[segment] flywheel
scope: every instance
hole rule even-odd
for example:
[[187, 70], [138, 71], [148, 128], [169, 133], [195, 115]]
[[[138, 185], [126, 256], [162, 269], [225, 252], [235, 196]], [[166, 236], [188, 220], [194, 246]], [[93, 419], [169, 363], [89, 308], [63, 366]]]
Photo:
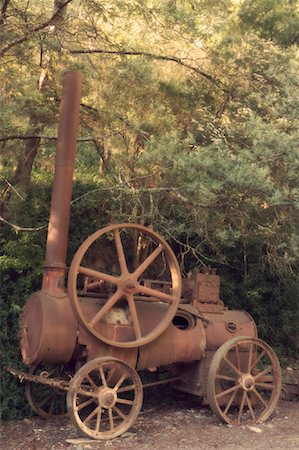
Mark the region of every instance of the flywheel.
[[[68, 280], [68, 289], [70, 300], [77, 318], [84, 327], [97, 338], [108, 344], [119, 347], [130, 348], [144, 345], [154, 340], [166, 330], [176, 313], [180, 301], [182, 281], [179, 265], [173, 252], [167, 242], [151, 229], [141, 225], [133, 224], [116, 224], [100, 230], [91, 235], [79, 248], [71, 263]], [[159, 309], [158, 318], [146, 320], [141, 312], [142, 304]], [[79, 293], [85, 289], [85, 295], [91, 299], [88, 308]], [[119, 329], [117, 333], [112, 328], [111, 323], [119, 324]], [[149, 284], [143, 281], [146, 277], [154, 280]]]

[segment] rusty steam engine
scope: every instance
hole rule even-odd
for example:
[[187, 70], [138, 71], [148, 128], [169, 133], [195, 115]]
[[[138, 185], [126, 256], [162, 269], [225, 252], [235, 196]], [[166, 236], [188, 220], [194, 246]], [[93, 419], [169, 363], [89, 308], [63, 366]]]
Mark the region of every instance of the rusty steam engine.
[[[220, 280], [213, 269], [208, 269], [203, 273], [195, 270], [182, 280], [178, 262], [168, 243], [150, 228], [132, 223], [111, 225], [92, 234], [79, 248], [68, 271], [68, 288], [65, 287], [67, 245], [74, 165], [82, 81], [80, 73], [70, 72], [65, 75], [59, 123], [54, 181], [42, 288], [28, 299], [21, 320], [21, 351], [24, 363], [31, 368], [29, 373], [12, 372], [26, 380], [26, 396], [34, 411], [45, 417], [68, 413], [75, 424], [87, 435], [97, 439], [108, 439], [116, 437], [128, 429], [136, 419], [141, 409], [144, 388], [169, 382], [177, 389], [200, 397], [223, 422], [234, 424], [265, 421], [273, 411], [280, 396], [281, 378], [279, 363], [273, 350], [258, 338], [254, 320], [244, 311], [227, 310], [219, 296]], [[143, 383], [139, 374], [148, 371], [155, 381]]]

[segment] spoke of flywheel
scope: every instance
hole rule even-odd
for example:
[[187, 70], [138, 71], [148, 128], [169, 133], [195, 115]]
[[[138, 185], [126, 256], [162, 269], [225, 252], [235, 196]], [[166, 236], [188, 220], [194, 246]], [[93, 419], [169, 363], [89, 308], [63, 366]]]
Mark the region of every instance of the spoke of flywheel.
[[51, 400], [49, 412], [50, 415], [52, 415], [54, 410], [55, 402], [57, 395], [55, 391]]
[[78, 271], [79, 273], [87, 276], [91, 278], [96, 279], [102, 280], [112, 284], [117, 285], [118, 281], [118, 277], [113, 276], [105, 273], [104, 272], [100, 272], [86, 267], [80, 266], [79, 265]]
[[93, 318], [89, 323], [89, 324], [92, 328], [97, 322], [101, 320], [104, 316], [114, 305], [120, 298], [122, 294], [120, 290], [117, 290], [107, 301], [104, 305]]
[[237, 393], [237, 390], [235, 390], [232, 394], [230, 399], [226, 406], [224, 411], [223, 412], [224, 416], [225, 415], [228, 413], [229, 409], [232, 404]]
[[259, 400], [264, 406], [266, 409], [268, 406], [268, 404], [263, 398], [260, 394], [255, 388], [256, 387], [253, 387], [252, 392], [254, 392], [254, 393]]
[[143, 262], [135, 271], [133, 275], [138, 279], [152, 263], [158, 256], [162, 251], [164, 249], [160, 243], [159, 245]]
[[246, 398], [248, 407], [250, 411], [252, 417], [254, 421], [256, 420], [256, 416], [255, 415], [254, 410], [251, 403], [250, 398], [247, 392], [246, 393]]
[[238, 343], [237, 342], [235, 349], [236, 356], [237, 366], [239, 370], [241, 369], [240, 356]]
[[268, 367], [268, 368], [254, 376], [254, 379], [257, 380], [268, 373], [272, 371], [273, 371], [273, 367], [272, 365]]
[[103, 368], [103, 367], [101, 364], [99, 367], [99, 372], [101, 379], [102, 383], [105, 389], [107, 387], [107, 383]]
[[217, 379], [228, 380], [226, 381], [231, 381], [235, 382], [236, 381], [235, 378], [225, 375], [221, 374], [217, 374], [216, 377]]
[[253, 344], [251, 341], [250, 343], [248, 360], [247, 371], [249, 374], [250, 372], [249, 373], [252, 364], [253, 350]]
[[[176, 298], [172, 296], [163, 292], [144, 286], [140, 284], [139, 284], [137, 288], [138, 291], [146, 295], [154, 297], [160, 300], [161, 301], [165, 301], [168, 303], [172, 303], [175, 299]], [[146, 300], [146, 297], [143, 299]]]
[[113, 413], [112, 408], [110, 408], [108, 409], [109, 415], [109, 417], [110, 427], [112, 431], [114, 428], [114, 424]]
[[113, 408], [113, 409], [119, 416], [120, 417], [124, 420], [128, 419], [127, 418], [127, 417], [119, 408], [114, 405], [112, 408]]
[[223, 358], [226, 363], [239, 375], [241, 375], [241, 373], [239, 369], [225, 356], [223, 357], [225, 358]]
[[256, 367], [258, 364], [262, 359], [266, 353], [264, 349], [257, 358], [258, 359], [254, 360], [253, 364], [251, 365], [250, 372], [251, 373], [254, 367]]
[[130, 391], [135, 390], [136, 387], [135, 384], [131, 384], [133, 385], [126, 386], [119, 388], [117, 392], [120, 393], [122, 393]]
[[130, 295], [127, 295], [127, 299], [131, 316], [132, 317], [133, 325], [134, 330], [136, 339], [140, 339], [142, 337], [141, 332], [139, 320], [137, 313], [136, 306], [134, 301], [134, 297], [132, 294], [128, 294]]
[[82, 387], [78, 389], [77, 394], [77, 395], [81, 395], [87, 397], [95, 398], [97, 397], [97, 393], [89, 391], [87, 391], [83, 389], [82, 388]]
[[61, 415], [65, 413], [65, 395], [61, 395], [60, 401], [60, 405]]
[[120, 235], [119, 229], [115, 229], [117, 230], [114, 230], [114, 236], [116, 247], [118, 257], [121, 271], [121, 273], [127, 273], [128, 271], [122, 243]]
[[274, 388], [274, 384], [259, 382], [255, 382], [255, 386], [268, 390], [273, 390]]
[[88, 373], [86, 373], [84, 377], [94, 389], [97, 389], [98, 387], [92, 379]]
[[98, 396], [97, 392], [92, 391], [88, 390], [85, 390], [88, 388], [89, 390], [89, 386], [83, 385], [81, 384], [77, 391], [77, 395], [83, 395], [85, 397], [90, 397], [94, 398]]
[[238, 418], [238, 424], [240, 424], [243, 411], [245, 403], [246, 397], [246, 395], [247, 393], [245, 389], [242, 396], [242, 398], [239, 411]]
[[134, 402], [135, 401], [126, 399], [118, 398], [117, 397], [116, 403], [124, 404], [126, 405], [130, 405], [130, 406], [134, 404]]
[[83, 422], [85, 424], [86, 424], [98, 413], [101, 408], [101, 405], [98, 405], [87, 417]]
[[94, 402], [94, 398], [91, 398], [89, 399], [84, 402], [80, 404], [76, 407], [76, 410], [79, 411], [84, 408], [90, 405]]
[[119, 388], [127, 377], [126, 373], [125, 375], [124, 373], [115, 385], [113, 389], [116, 390], [120, 389]]
[[217, 399], [235, 391], [239, 389], [241, 386], [242, 385], [238, 384], [221, 392], [215, 395], [215, 396]]
[[48, 404], [49, 399], [50, 401], [53, 396], [53, 392], [50, 393], [50, 394], [39, 403], [38, 404], [38, 405], [41, 409], [47, 402]]
[[96, 427], [95, 430], [97, 434], [100, 430], [101, 421], [102, 411], [102, 406], [97, 413]]

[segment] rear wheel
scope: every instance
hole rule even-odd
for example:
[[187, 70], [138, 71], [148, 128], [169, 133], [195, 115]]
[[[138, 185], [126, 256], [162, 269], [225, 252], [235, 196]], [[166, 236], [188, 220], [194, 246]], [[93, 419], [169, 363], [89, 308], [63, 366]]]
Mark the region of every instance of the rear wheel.
[[[40, 416], [47, 418], [54, 417], [61, 417], [67, 415], [66, 404], [66, 391], [44, 384], [27, 381], [25, 388], [25, 394], [28, 402], [34, 412]], [[30, 373], [34, 375], [40, 376], [47, 380], [52, 379], [69, 380], [72, 375], [67, 369], [65, 365], [59, 365], [53, 366], [49, 364], [39, 363], [31, 368]]]
[[272, 414], [280, 397], [281, 387], [281, 374], [279, 362], [274, 352], [269, 345], [259, 339], [243, 337], [238, 337], [230, 340], [221, 346], [216, 352], [211, 362], [208, 377], [207, 398], [213, 412], [224, 422], [232, 424], [258, 423], [263, 422]]

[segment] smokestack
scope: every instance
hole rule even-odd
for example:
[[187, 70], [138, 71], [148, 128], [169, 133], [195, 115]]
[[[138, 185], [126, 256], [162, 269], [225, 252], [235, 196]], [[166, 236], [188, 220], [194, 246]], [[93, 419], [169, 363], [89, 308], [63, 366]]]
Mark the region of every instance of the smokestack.
[[64, 283], [66, 271], [66, 260], [68, 244], [68, 236], [72, 191], [74, 164], [76, 152], [76, 147], [77, 135], [79, 124], [79, 114], [82, 84], [82, 75], [78, 72], [66, 72], [63, 81], [63, 90], [60, 110], [57, 143], [55, 166], [55, 171], [53, 184], [51, 206], [46, 248], [46, 254], [42, 289], [46, 289], [58, 293], [64, 292]]

